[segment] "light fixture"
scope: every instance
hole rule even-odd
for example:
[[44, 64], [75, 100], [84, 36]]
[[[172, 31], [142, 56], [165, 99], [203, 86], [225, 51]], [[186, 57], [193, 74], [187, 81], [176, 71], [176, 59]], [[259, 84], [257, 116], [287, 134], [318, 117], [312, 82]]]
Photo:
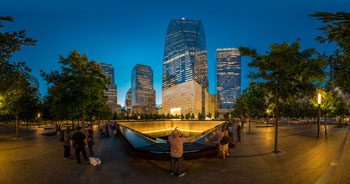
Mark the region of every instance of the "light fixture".
[[318, 93], [318, 104], [321, 104], [321, 93]]

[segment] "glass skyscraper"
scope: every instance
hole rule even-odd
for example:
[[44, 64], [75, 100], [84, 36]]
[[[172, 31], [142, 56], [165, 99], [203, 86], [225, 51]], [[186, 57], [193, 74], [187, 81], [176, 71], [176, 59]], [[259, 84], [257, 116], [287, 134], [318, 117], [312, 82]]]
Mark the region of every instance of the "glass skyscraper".
[[131, 105], [132, 101], [131, 94], [131, 89], [130, 87], [126, 94], [125, 100], [125, 104], [124, 108], [126, 112], [130, 114], [131, 112]]
[[108, 104], [110, 108], [113, 113], [116, 112], [119, 114], [121, 111], [120, 107], [117, 103], [117, 85], [115, 84], [114, 75], [114, 69], [112, 65], [103, 63], [99, 63], [101, 64], [101, 68], [104, 72], [105, 75], [109, 78], [111, 83], [107, 86], [107, 91], [106, 89], [105, 94], [108, 98], [107, 104]]
[[29, 74], [28, 81], [31, 87], [35, 88], [36, 90], [36, 91], [38, 98], [41, 98], [41, 94], [39, 92], [39, 83], [38, 79], [34, 76]]
[[225, 48], [221, 49], [217, 49], [217, 87], [218, 109], [233, 109], [236, 101], [241, 95], [241, 58], [239, 50], [235, 48]]
[[[165, 113], [169, 113], [174, 108], [179, 109], [178, 113], [184, 114], [191, 113], [207, 113], [208, 109], [208, 101], [209, 97], [208, 92], [208, 78], [207, 51], [204, 30], [201, 21], [199, 21], [182, 18], [181, 20], [171, 20], [168, 26], [166, 36], [163, 63], [162, 99], [163, 103], [163, 109]], [[178, 91], [186, 91], [183, 95], [179, 95]], [[201, 94], [198, 94], [198, 86], [199, 86]], [[198, 96], [200, 96], [200, 100], [198, 103]], [[185, 100], [182, 98], [188, 98]]]
[[132, 113], [137, 114], [155, 114], [157, 113], [156, 109], [155, 96], [155, 91], [153, 87], [153, 70], [148, 66], [140, 64], [135, 65], [135, 66], [132, 71], [131, 78], [131, 109]]

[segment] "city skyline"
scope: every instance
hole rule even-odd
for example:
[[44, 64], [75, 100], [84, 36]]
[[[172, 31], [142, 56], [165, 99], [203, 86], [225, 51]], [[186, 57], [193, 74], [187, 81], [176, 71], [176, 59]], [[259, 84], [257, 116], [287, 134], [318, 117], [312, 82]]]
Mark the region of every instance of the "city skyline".
[[[106, 1], [97, 3], [84, 3], [74, 2], [68, 9], [65, 4], [53, 3], [49, 5], [43, 1], [27, 2], [4, 2], [0, 10], [5, 15], [13, 16], [15, 23], [5, 23], [6, 27], [4, 31], [20, 30], [25, 29], [28, 36], [38, 40], [37, 46], [24, 48], [13, 56], [13, 61], [26, 61], [28, 66], [33, 70], [31, 74], [39, 79], [41, 97], [46, 95], [47, 85], [40, 75], [40, 70], [47, 72], [58, 69], [59, 65], [57, 63], [59, 54], [67, 55], [68, 51], [76, 49], [80, 52], [88, 54], [90, 58], [99, 62], [110, 63], [118, 74], [115, 79], [118, 86], [118, 102], [124, 106], [125, 95], [131, 84], [130, 80], [123, 80], [124, 76], [129, 76], [133, 66], [137, 63], [150, 65], [154, 71], [154, 87], [156, 91], [157, 104], [161, 103], [162, 64], [166, 27], [170, 19], [179, 19], [183, 18], [201, 20], [206, 31], [208, 57], [209, 93], [216, 93], [216, 61], [215, 52], [217, 48], [236, 48], [240, 46], [250, 46], [262, 53], [266, 50], [267, 46], [273, 43], [280, 43], [284, 41], [291, 42], [297, 38], [301, 38], [302, 48], [308, 48], [313, 47], [322, 52], [335, 47], [331, 45], [320, 45], [314, 37], [320, 33], [316, 29], [321, 23], [307, 15], [320, 11], [334, 11], [348, 7], [350, 3], [346, 1], [326, 2], [310, 1], [306, 2], [298, 1], [279, 3], [268, 2], [264, 3], [258, 2], [251, 3], [223, 1], [200, 3], [194, 2], [186, 2], [187, 6], [183, 7], [181, 2], [172, 4], [172, 8], [168, 8], [169, 3], [158, 1], [150, 3], [140, 1], [136, 7], [131, 3], [115, 3]], [[250, 60], [242, 57], [242, 89], [246, 88], [250, 80], [246, 77], [249, 71], [247, 64]], [[131, 13], [134, 8], [138, 10], [136, 14]], [[241, 8], [230, 11], [235, 7]]]

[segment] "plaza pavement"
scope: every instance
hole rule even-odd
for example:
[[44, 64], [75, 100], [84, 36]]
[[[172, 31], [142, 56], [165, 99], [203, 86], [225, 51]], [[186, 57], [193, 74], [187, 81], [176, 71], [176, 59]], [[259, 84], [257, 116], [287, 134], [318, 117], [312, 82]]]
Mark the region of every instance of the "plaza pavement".
[[274, 128], [256, 127], [252, 124], [251, 134], [247, 133], [248, 127], [242, 135], [242, 143], [230, 150], [231, 156], [224, 160], [218, 157], [202, 158], [194, 160], [184, 161], [184, 167], [188, 175], [181, 178], [169, 175], [169, 161], [162, 161], [146, 160], [128, 155], [124, 142], [120, 136], [100, 139], [95, 135], [95, 148], [96, 156], [102, 160], [102, 165], [95, 167], [86, 162], [80, 165], [76, 164], [75, 160], [63, 160], [63, 147], [56, 137], [48, 137], [40, 135], [35, 131], [26, 135], [30, 138], [17, 141], [9, 135], [0, 135], [0, 184], [16, 184], [24, 183], [28, 184], [69, 183], [102, 183], [106, 184], [113, 183], [194, 183], [202, 184], [225, 183], [319, 183], [350, 183], [350, 140], [348, 128], [339, 128], [329, 127], [329, 134], [326, 138], [323, 133], [319, 139], [316, 138], [316, 127], [298, 126], [280, 126], [279, 147], [282, 153], [276, 154], [272, 153], [274, 142]]

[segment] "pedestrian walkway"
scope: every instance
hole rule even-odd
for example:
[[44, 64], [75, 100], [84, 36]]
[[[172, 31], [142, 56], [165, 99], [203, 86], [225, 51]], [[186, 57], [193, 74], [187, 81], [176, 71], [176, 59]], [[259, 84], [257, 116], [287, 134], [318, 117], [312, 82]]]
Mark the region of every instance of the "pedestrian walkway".
[[[246, 132], [242, 134], [242, 144], [236, 144], [236, 148], [230, 149], [231, 155], [225, 160], [215, 157], [184, 161], [184, 167], [187, 173], [185, 177], [179, 178], [169, 175], [170, 162], [149, 160], [129, 156], [124, 141], [119, 137], [101, 138], [95, 137], [95, 147], [96, 156], [102, 160], [102, 166], [93, 167], [87, 161], [79, 165], [73, 160], [63, 160], [63, 146], [53, 136], [45, 143], [31, 147], [21, 148], [13, 152], [16, 156], [10, 156], [10, 160], [0, 159], [0, 181], [4, 183], [129, 183], [196, 183], [204, 184], [211, 183], [315, 183], [323, 176], [336, 157], [339, 157], [337, 164], [328, 180], [331, 183], [345, 183], [349, 181], [350, 161], [350, 136], [347, 136], [347, 128], [330, 128], [328, 137], [316, 138], [316, 127], [309, 127], [293, 126], [289, 128], [285, 126], [280, 126], [279, 146], [282, 153], [276, 154], [272, 153], [274, 142], [274, 128], [257, 128], [252, 124], [251, 135]], [[0, 157], [11, 153], [0, 149]], [[27, 156], [31, 151], [32, 157]], [[341, 149], [342, 154], [338, 156]]]

